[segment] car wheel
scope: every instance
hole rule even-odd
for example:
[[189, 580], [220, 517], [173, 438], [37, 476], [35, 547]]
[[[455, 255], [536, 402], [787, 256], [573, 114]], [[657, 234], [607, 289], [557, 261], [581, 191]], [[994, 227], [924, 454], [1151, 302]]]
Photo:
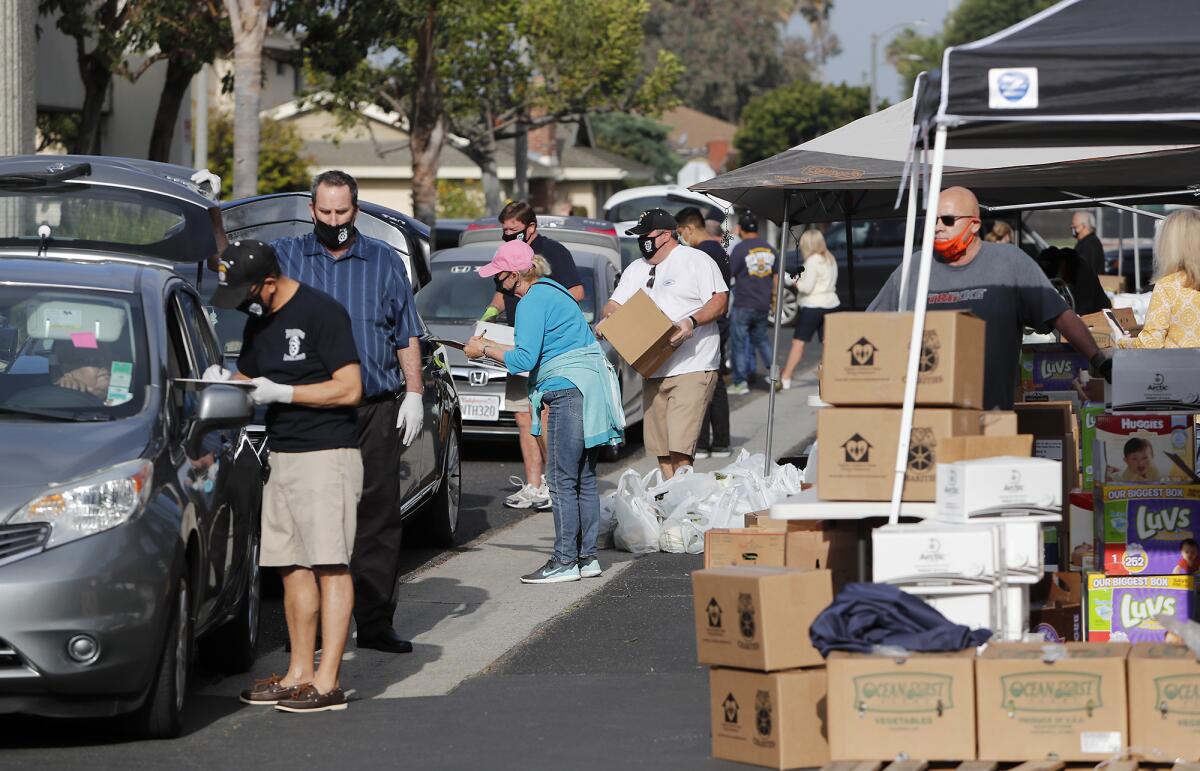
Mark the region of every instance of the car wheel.
[[419, 520], [419, 540], [430, 545], [448, 548], [455, 545], [455, 536], [458, 530], [461, 495], [461, 469], [460, 450], [461, 442], [460, 429], [454, 426], [448, 434], [445, 452], [445, 465], [440, 487], [435, 495], [424, 507]]
[[257, 658], [261, 610], [262, 586], [262, 573], [260, 565], [261, 536], [256, 527], [250, 550], [249, 576], [234, 617], [223, 626], [214, 637], [214, 648], [223, 671], [234, 674], [245, 673], [251, 669]]
[[782, 316], [781, 321], [782, 325], [789, 326], [793, 325], [796, 321], [799, 309], [799, 301], [798, 296], [794, 290], [789, 287], [785, 287], [782, 300]]
[[187, 576], [181, 576], [176, 590], [157, 673], [144, 703], [130, 718], [130, 731], [139, 738], [175, 738], [182, 730], [182, 713], [189, 679], [192, 647], [191, 598]]

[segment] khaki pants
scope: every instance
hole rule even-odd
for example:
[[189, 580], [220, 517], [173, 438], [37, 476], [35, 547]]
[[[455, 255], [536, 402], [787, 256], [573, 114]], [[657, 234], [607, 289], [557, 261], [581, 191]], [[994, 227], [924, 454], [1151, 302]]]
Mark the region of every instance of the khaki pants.
[[703, 371], [661, 378], [649, 378], [644, 381], [644, 443], [648, 454], [664, 458], [673, 452], [693, 457], [701, 427], [718, 380], [716, 371]]
[[363, 469], [360, 452], [357, 447], [297, 453], [270, 452], [271, 472], [263, 493], [261, 524], [262, 535], [260, 565], [267, 567], [330, 565], [349, 565], [353, 548], [357, 519], [357, 507], [363, 484]]

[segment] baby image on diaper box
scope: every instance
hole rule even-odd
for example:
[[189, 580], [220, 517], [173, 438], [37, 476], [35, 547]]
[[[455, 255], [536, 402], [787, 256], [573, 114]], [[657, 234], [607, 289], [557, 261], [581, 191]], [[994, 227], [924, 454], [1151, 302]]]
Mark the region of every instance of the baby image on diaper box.
[[1191, 414], [1122, 413], [1094, 415], [1094, 451], [1092, 459], [1093, 473], [1097, 481], [1107, 483], [1186, 483], [1195, 481], [1194, 427]]
[[1096, 555], [1100, 558], [1103, 572], [1108, 575], [1150, 575], [1194, 574], [1200, 571], [1200, 547], [1196, 544], [1200, 535], [1200, 485], [1099, 485], [1096, 489], [1095, 521]]
[[1162, 642], [1166, 636], [1166, 630], [1156, 617], [1161, 616], [1173, 617], [1181, 621], [1197, 619], [1196, 577], [1179, 575], [1171, 576], [1109, 576], [1093, 573], [1087, 575], [1087, 621], [1086, 638], [1088, 642]]

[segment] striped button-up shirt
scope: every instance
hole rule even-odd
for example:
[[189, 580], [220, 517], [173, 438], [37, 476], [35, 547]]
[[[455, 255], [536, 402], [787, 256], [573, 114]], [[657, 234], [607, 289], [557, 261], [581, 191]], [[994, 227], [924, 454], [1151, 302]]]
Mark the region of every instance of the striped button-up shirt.
[[421, 327], [410, 282], [401, 257], [392, 247], [383, 241], [358, 234], [349, 251], [339, 259], [335, 259], [317, 240], [314, 233], [302, 236], [278, 239], [270, 242], [277, 252], [282, 274], [333, 296], [348, 310], [352, 323], [353, 334], [360, 358], [364, 399], [399, 391], [403, 382], [396, 351], [408, 346], [410, 337], [420, 336]]

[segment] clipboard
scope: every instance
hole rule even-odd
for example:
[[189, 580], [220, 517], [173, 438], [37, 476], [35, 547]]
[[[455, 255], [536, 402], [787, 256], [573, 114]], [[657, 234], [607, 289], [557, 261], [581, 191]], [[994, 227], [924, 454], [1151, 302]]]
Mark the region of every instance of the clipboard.
[[236, 380], [212, 381], [194, 378], [174, 378], [173, 382], [180, 384], [189, 390], [198, 390], [203, 386], [216, 384], [231, 385], [247, 389], [252, 389], [256, 387], [253, 382], [249, 380]]
[[[483, 364], [504, 370], [508, 369], [504, 363], [489, 356], [485, 356], [477, 359], [469, 359], [470, 363]], [[432, 342], [436, 344], [443, 345], [463, 352], [466, 344], [455, 340], [438, 338], [433, 338]]]

